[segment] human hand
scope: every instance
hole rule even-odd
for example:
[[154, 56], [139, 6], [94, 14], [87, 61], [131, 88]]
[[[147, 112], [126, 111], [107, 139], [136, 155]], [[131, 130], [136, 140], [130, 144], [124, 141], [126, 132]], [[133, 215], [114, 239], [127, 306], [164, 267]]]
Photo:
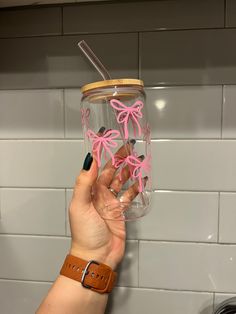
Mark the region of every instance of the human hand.
[[[99, 214], [97, 210], [103, 207], [107, 201], [116, 203], [119, 211], [119, 201], [113, 193], [109, 189], [111, 186], [117, 193], [121, 190], [124, 183], [129, 179], [130, 173], [129, 168], [125, 167], [122, 172], [122, 176], [121, 181], [116, 172], [116, 168], [112, 165], [112, 161], [109, 159], [98, 178], [98, 168], [96, 160], [92, 158], [91, 154], [87, 154], [84, 165], [91, 168], [87, 170], [83, 169], [77, 178], [71, 203], [69, 209], [69, 215], [72, 238], [70, 254], [88, 260], [94, 260], [108, 265], [114, 270], [121, 260], [124, 254], [126, 233], [125, 228], [125, 222], [116, 220], [104, 220]], [[138, 183], [137, 181], [121, 195], [122, 200], [128, 203], [132, 201], [138, 193]], [[116, 153], [117, 155], [127, 157], [131, 152], [136, 141], [132, 140], [120, 148]], [[91, 196], [94, 191], [94, 197]]]

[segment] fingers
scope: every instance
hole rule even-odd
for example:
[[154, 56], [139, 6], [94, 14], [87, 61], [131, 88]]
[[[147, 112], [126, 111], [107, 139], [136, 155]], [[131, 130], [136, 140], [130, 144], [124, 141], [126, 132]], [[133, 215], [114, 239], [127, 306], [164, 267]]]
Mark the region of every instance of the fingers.
[[[125, 191], [119, 199], [120, 199], [120, 202], [129, 203], [139, 194], [139, 182], [137, 181]], [[148, 178], [147, 176], [143, 178], [142, 179], [144, 186], [146, 185]]]
[[[88, 204], [91, 200], [91, 191], [92, 187], [96, 180], [98, 175], [98, 168], [96, 160], [90, 155], [88, 154], [85, 159], [84, 163], [84, 167], [77, 178], [76, 181], [73, 194], [73, 199], [75, 199], [80, 202], [81, 206], [82, 204], [84, 205]], [[92, 163], [91, 161], [92, 158]]]
[[[112, 160], [110, 159], [106, 164], [103, 169], [98, 179], [98, 182], [108, 187], [109, 187], [113, 179], [114, 175], [117, 170], [117, 168], [113, 165], [112, 164]], [[131, 154], [133, 148], [136, 141], [135, 140], [131, 140], [118, 149], [114, 156], [125, 157], [126, 157]]]

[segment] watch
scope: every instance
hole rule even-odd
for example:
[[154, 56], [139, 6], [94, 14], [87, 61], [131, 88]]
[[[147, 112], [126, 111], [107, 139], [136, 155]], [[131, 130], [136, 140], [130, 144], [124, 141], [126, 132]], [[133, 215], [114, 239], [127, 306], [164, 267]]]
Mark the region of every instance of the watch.
[[107, 293], [111, 292], [115, 284], [117, 273], [112, 270], [111, 267], [93, 260], [87, 261], [72, 255], [67, 255], [63, 265], [61, 269], [60, 274], [76, 281], [81, 282], [82, 286], [96, 292], [101, 293]]

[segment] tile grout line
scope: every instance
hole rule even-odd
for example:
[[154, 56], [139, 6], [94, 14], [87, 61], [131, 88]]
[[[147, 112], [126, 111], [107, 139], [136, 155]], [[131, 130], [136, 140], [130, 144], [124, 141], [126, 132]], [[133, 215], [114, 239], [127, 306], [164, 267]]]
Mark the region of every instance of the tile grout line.
[[66, 139], [66, 112], [65, 97], [65, 89], [62, 90], [63, 95], [62, 93], [63, 107], [63, 124], [64, 134], [64, 138], [62, 139]]
[[213, 292], [213, 311], [214, 313], [215, 305], [215, 292]]
[[218, 219], [217, 234], [217, 242], [219, 245], [220, 235], [220, 198], [221, 196], [219, 191], [218, 194]]
[[223, 137], [223, 121], [224, 107], [225, 91], [225, 87], [226, 86], [222, 85], [222, 91], [221, 106], [221, 130], [220, 139], [224, 138]]
[[141, 79], [141, 34], [139, 31], [137, 35], [138, 35], [138, 78]]
[[64, 191], [65, 195], [64, 193], [65, 199], [65, 236], [67, 236], [67, 218], [68, 220], [67, 215], [67, 190], [65, 187]]
[[224, 0], [224, 28], [226, 28], [226, 24], [227, 14], [227, 0]]

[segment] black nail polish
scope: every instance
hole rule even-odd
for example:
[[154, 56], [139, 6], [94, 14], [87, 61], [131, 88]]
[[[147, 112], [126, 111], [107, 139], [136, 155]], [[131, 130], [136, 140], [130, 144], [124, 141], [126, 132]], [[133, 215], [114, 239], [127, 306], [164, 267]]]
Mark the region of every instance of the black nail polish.
[[88, 170], [90, 169], [93, 159], [92, 155], [90, 154], [92, 153], [88, 153], [86, 156], [86, 157], [83, 164], [83, 170], [89, 171]]
[[135, 139], [130, 139], [129, 142], [134, 145], [135, 145], [136, 141]]
[[139, 159], [144, 160], [145, 156], [143, 155], [138, 156]]
[[148, 176], [145, 176], [144, 179], [147, 180], [148, 180]]
[[106, 128], [104, 126], [100, 128], [98, 132], [99, 133], [103, 133], [104, 132]]

